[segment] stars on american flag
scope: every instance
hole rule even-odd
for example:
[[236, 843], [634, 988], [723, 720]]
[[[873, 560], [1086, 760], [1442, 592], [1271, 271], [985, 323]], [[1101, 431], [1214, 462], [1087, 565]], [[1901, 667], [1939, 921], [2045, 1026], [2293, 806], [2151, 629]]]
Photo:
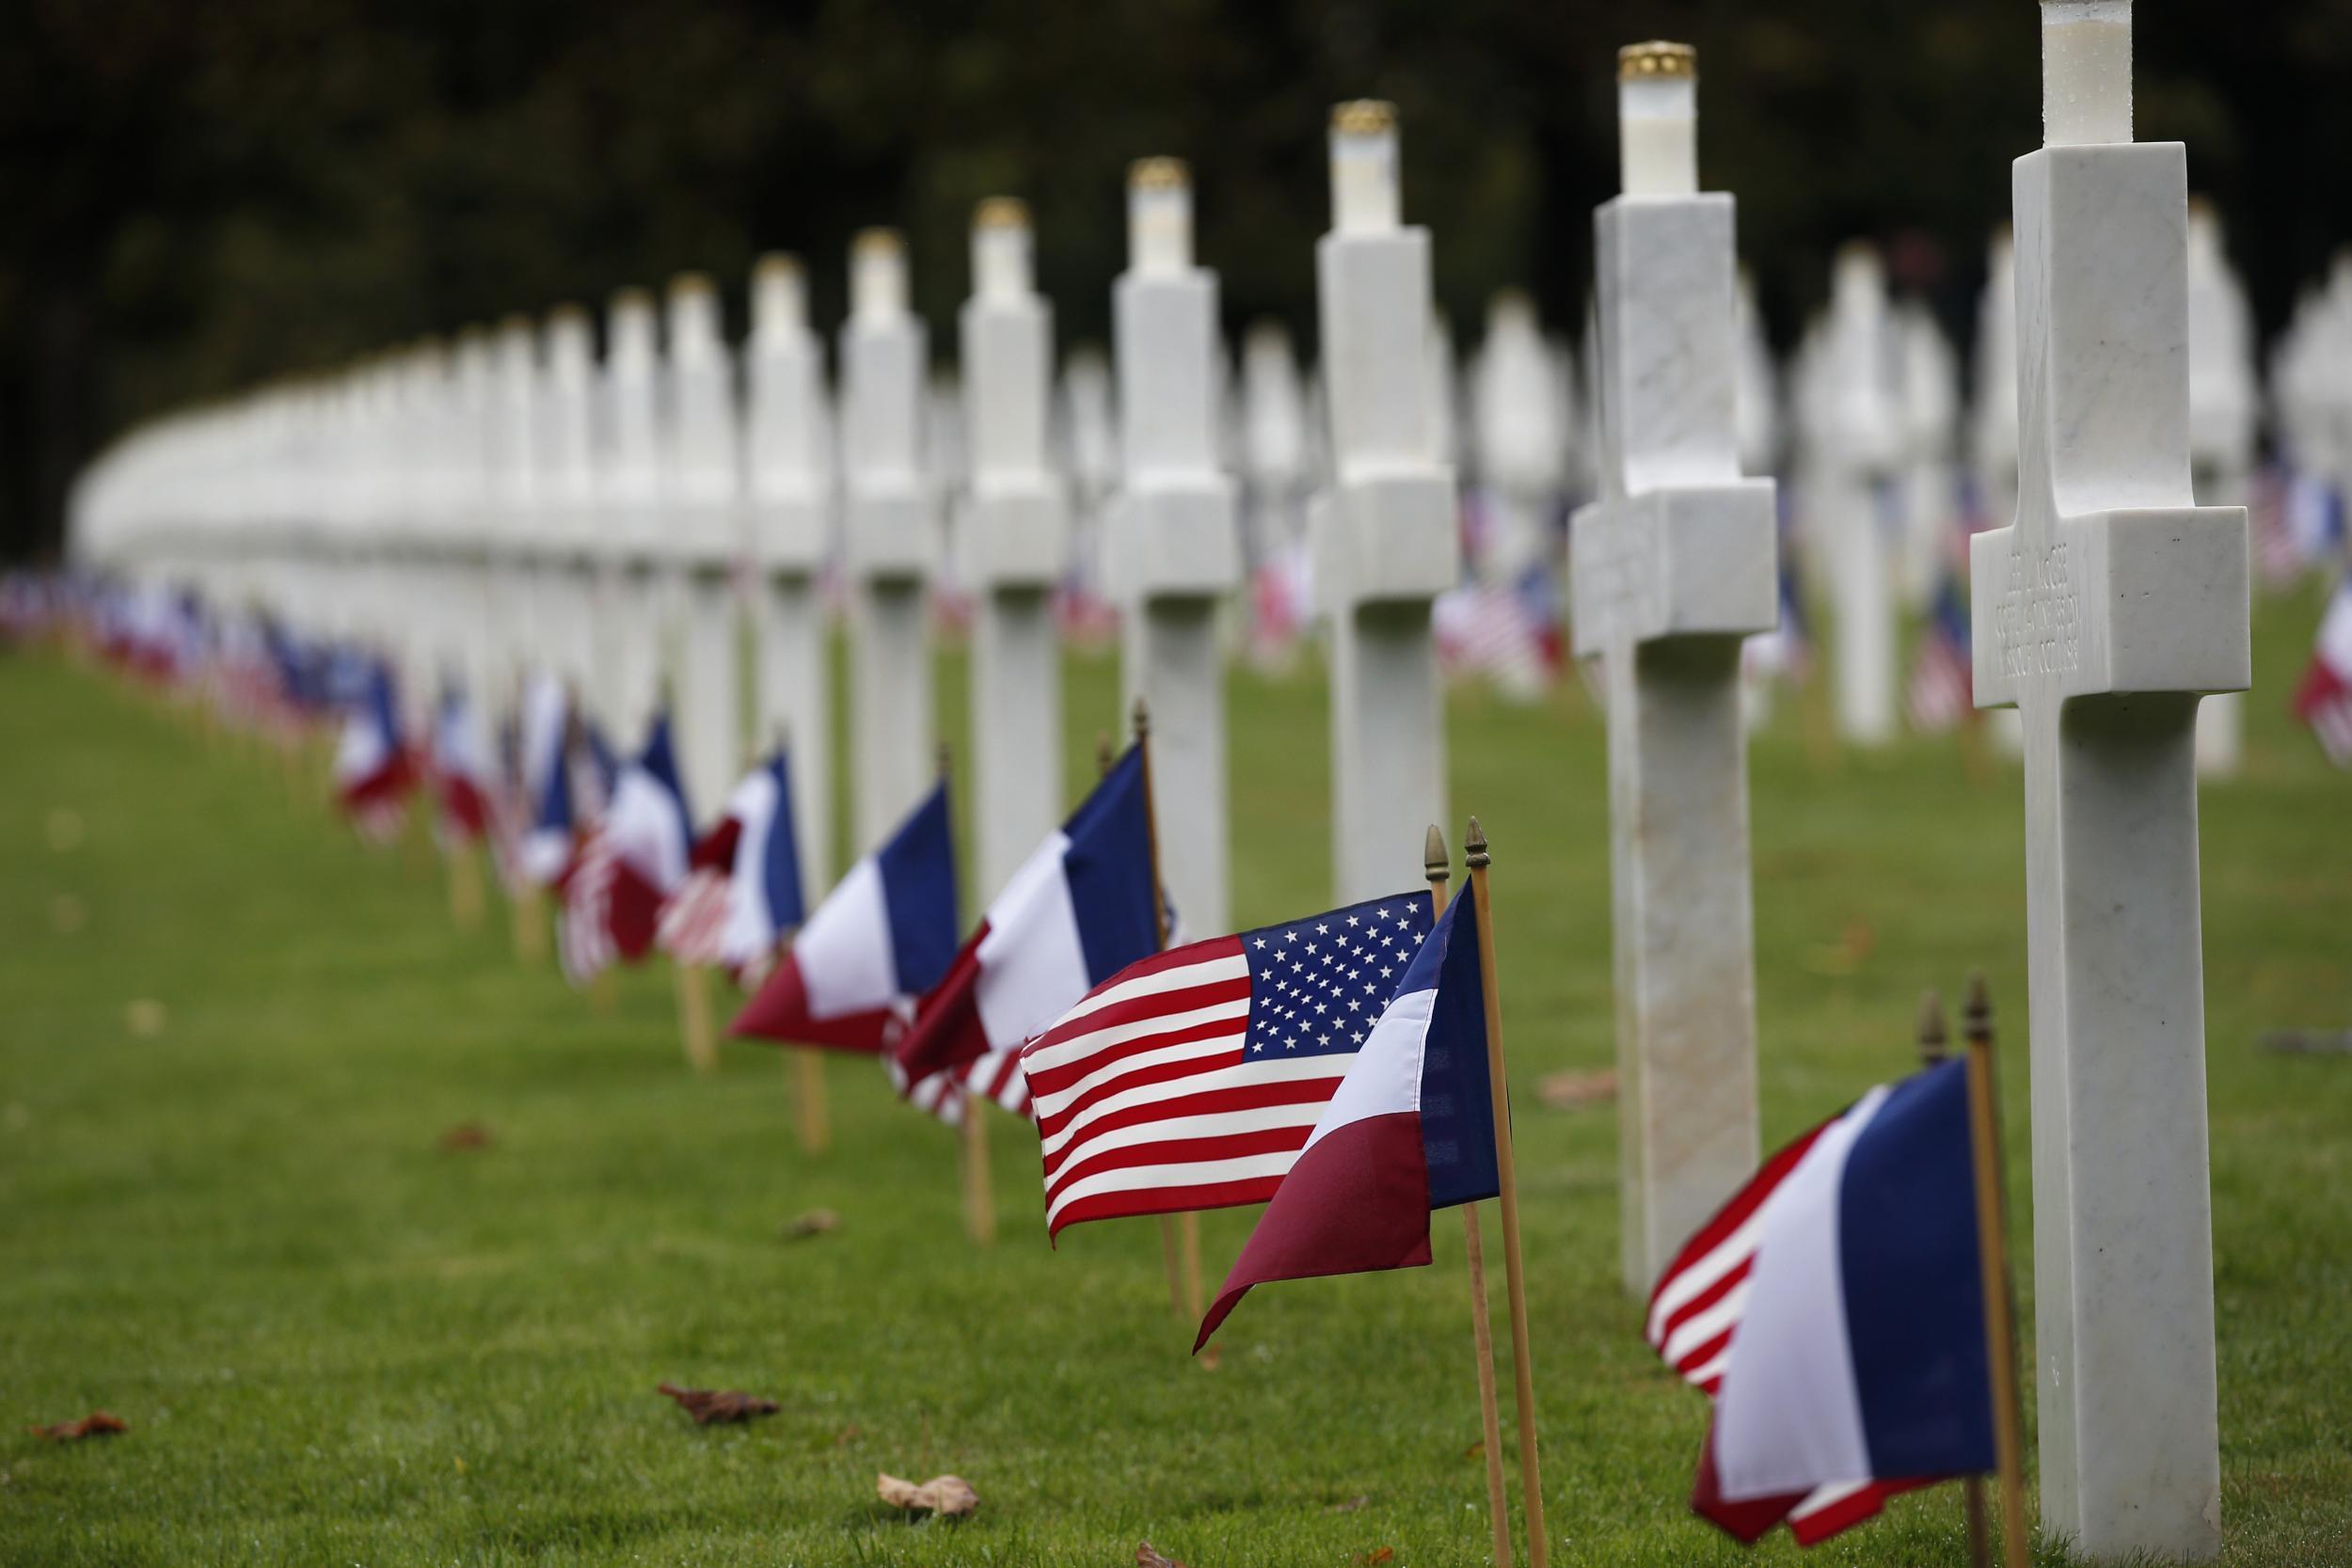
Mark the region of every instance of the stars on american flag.
[[1360, 905], [1298, 927], [1268, 928], [1247, 935], [1241, 946], [1251, 974], [1253, 997], [1243, 1054], [1249, 1059], [1295, 1057], [1352, 1052], [1361, 1047], [1410, 949], [1406, 940], [1418, 941], [1430, 923], [1430, 905], [1424, 896], [1401, 904]]

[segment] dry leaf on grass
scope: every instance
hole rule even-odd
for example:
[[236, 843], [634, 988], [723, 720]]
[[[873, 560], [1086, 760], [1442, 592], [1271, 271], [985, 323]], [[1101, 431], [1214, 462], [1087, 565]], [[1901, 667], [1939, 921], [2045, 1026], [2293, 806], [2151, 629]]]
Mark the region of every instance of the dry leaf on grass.
[[1183, 1562], [1157, 1550], [1146, 1540], [1139, 1544], [1136, 1549], [1135, 1560], [1137, 1568], [1187, 1568]]
[[444, 1132], [437, 1140], [437, 1148], [444, 1152], [476, 1150], [487, 1148], [494, 1138], [490, 1131], [484, 1123], [469, 1120], [456, 1125]]
[[832, 1232], [839, 1227], [840, 1218], [836, 1212], [827, 1209], [818, 1209], [807, 1212], [787, 1223], [783, 1231], [784, 1239], [790, 1241], [803, 1240]]
[[81, 1419], [46, 1426], [35, 1426], [28, 1429], [33, 1434], [54, 1441], [74, 1441], [95, 1436], [105, 1436], [128, 1432], [128, 1424], [119, 1418], [103, 1409], [97, 1409]]
[[1357, 1568], [1377, 1568], [1393, 1560], [1396, 1554], [1392, 1547], [1384, 1545], [1367, 1553], [1356, 1555], [1352, 1560]]
[[978, 1497], [972, 1486], [961, 1478], [951, 1475], [938, 1476], [919, 1485], [885, 1473], [878, 1475], [877, 1496], [886, 1504], [912, 1512], [928, 1512], [943, 1517], [959, 1517], [970, 1514], [977, 1507]]
[[1541, 1102], [1553, 1109], [1574, 1109], [1614, 1101], [1617, 1094], [1617, 1076], [1613, 1069], [1590, 1072], [1564, 1071], [1545, 1075], [1537, 1081], [1537, 1094]]
[[775, 1401], [752, 1396], [739, 1390], [719, 1391], [685, 1388], [664, 1381], [657, 1386], [660, 1392], [671, 1398], [690, 1413], [698, 1425], [749, 1421], [754, 1417], [776, 1413], [781, 1407]]

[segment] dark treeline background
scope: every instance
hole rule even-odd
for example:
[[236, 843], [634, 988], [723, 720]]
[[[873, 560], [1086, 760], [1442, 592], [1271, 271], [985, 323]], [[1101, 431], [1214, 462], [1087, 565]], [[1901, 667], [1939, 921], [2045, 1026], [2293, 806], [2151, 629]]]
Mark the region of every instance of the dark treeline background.
[[[1175, 152], [1194, 164], [1201, 259], [1222, 271], [1230, 322], [1271, 311], [1311, 332], [1311, 242], [1327, 224], [1325, 117], [1340, 98], [1391, 97], [1403, 113], [1407, 218], [1434, 229], [1440, 300], [1467, 347], [1494, 287], [1527, 284], [1554, 327], [1579, 320], [1589, 270], [1589, 209], [1615, 186], [1614, 50], [1660, 35], [1700, 47], [1703, 182], [1740, 196], [1742, 248], [1784, 342], [1825, 292], [1829, 253], [1854, 234], [1890, 242], [1898, 281], [1929, 293], [1964, 343], [1989, 229], [2008, 214], [2008, 161], [2039, 141], [2038, 11], [2031, 0], [1625, 0], [1603, 6], [1499, 0], [820, 0], [769, 8], [730, 0], [8, 0], [0, 24], [0, 557], [53, 550], [72, 471], [114, 432], [151, 412], [415, 337], [702, 267], [722, 280], [739, 330], [740, 282], [755, 253], [778, 246], [807, 255], [820, 330], [841, 310], [843, 247], [857, 226], [896, 222], [911, 231], [917, 297], [940, 342], [966, 284], [965, 228], [974, 200], [1000, 191], [1027, 197], [1039, 222], [1038, 262], [1066, 341], [1106, 334], [1109, 280], [1123, 261], [1122, 170], [1135, 155]], [[2143, 0], [2137, 13], [2138, 135], [2188, 141], [2193, 184], [2217, 198], [2267, 334], [2352, 228], [2352, 0]]]

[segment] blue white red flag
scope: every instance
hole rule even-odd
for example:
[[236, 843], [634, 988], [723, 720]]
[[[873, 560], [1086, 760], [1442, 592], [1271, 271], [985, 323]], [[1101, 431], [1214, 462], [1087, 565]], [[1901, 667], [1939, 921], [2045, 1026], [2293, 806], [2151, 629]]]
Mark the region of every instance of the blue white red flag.
[[553, 886], [572, 861], [580, 817], [574, 799], [571, 719], [568, 698], [561, 680], [544, 674], [533, 678], [524, 689], [516, 751], [519, 791], [523, 806], [515, 863], [522, 880], [541, 886]]
[[958, 952], [945, 979], [923, 996], [913, 1026], [893, 1052], [898, 1064], [913, 1083], [996, 1055], [1001, 1071], [1018, 1073], [1013, 1056], [1097, 985], [1161, 947], [1143, 750], [1132, 746], [1063, 825], [1015, 873]]
[[498, 773], [487, 729], [463, 689], [453, 685], [444, 690], [436, 718], [429, 760], [433, 788], [439, 806], [440, 827], [447, 842], [462, 844], [481, 841], [489, 830]]
[[1439, 1209], [1492, 1197], [1500, 1191], [1475, 906], [1464, 897], [1454, 901], [1420, 943], [1262, 1215], [1199, 1329], [1197, 1353], [1248, 1291], [1261, 1283], [1429, 1264], [1429, 1216]]
[[915, 998], [944, 978], [954, 957], [960, 923], [957, 875], [945, 783], [934, 789], [878, 850], [861, 860], [812, 913], [765, 982], [730, 1026], [733, 1035], [867, 1053], [884, 1052], [903, 1032]]
[[2352, 575], [2347, 575], [2331, 597], [2321, 623], [2312, 660], [2296, 690], [2294, 711], [2312, 731], [2328, 758], [2339, 768], [2352, 768]]
[[773, 962], [778, 942], [805, 918], [787, 755], [781, 751], [748, 773], [729, 796], [722, 820], [694, 845], [686, 879], [663, 909], [657, 941], [678, 962], [723, 967], [756, 985]]
[[691, 844], [691, 817], [678, 776], [666, 713], [656, 717], [644, 751], [618, 769], [609, 809], [581, 842], [561, 881], [563, 903], [558, 919], [558, 942], [565, 972], [579, 985], [613, 960], [639, 962], [652, 948], [661, 905], [685, 879]]
[[377, 659], [367, 664], [350, 702], [332, 768], [338, 802], [361, 835], [372, 842], [388, 842], [398, 833], [405, 816], [406, 799], [416, 781], [414, 765], [402, 736], [392, 678], [388, 665]]
[[1893, 1493], [1994, 1467], [1993, 1423], [1964, 1061], [1953, 1060], [1871, 1093], [1776, 1154], [1678, 1253], [1653, 1291], [1645, 1334], [1662, 1359], [1716, 1402], [1692, 1500], [1695, 1511], [1741, 1541], [1754, 1542], [1782, 1521], [1807, 1545], [1876, 1514]]

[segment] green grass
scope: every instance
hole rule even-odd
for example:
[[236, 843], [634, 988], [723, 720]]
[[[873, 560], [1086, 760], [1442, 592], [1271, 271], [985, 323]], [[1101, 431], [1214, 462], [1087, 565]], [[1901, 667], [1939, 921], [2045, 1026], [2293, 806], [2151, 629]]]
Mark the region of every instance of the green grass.
[[[767, 1050], [734, 1045], [710, 1079], [682, 1067], [666, 974], [629, 974], [606, 1013], [512, 957], [502, 923], [453, 929], [437, 871], [413, 852], [367, 852], [268, 760], [49, 656], [0, 657], [0, 1551], [7, 1562], [1123, 1563], [1142, 1538], [1199, 1567], [1345, 1563], [1390, 1546], [1400, 1568], [1484, 1561], [1486, 1537], [1458, 1228], [1438, 1225], [1437, 1268], [1259, 1290], [1224, 1331], [1221, 1370], [1196, 1368], [1166, 1298], [1152, 1225], [1092, 1226], [1043, 1245], [1034, 1145], [999, 1118], [992, 1145], [1004, 1239], [983, 1253], [961, 1235], [953, 1134], [898, 1107], [867, 1063], [834, 1062], [834, 1151], [815, 1160], [794, 1146], [785, 1070]], [[2265, 607], [2247, 776], [2205, 792], [2203, 858], [2225, 1512], [2230, 1561], [2300, 1565], [2351, 1560], [2352, 1060], [2277, 1057], [2255, 1046], [2265, 1027], [2352, 1022], [2352, 792], [2281, 712], [2318, 606]], [[1452, 705], [1454, 806], [1488, 827], [1518, 1117], [1553, 1561], [1605, 1565], [1794, 1561], [1785, 1539], [1747, 1557], [1684, 1512], [1702, 1402], [1656, 1366], [1615, 1284], [1614, 1117], [1536, 1106], [1536, 1074], [1611, 1059], [1603, 756], [1597, 715], [1574, 689], [1533, 711], [1466, 690]], [[2011, 1191], [2026, 1195], [2021, 789], [2005, 764], [1974, 782], [1950, 740], [1815, 766], [1790, 706], [1753, 750], [1764, 1133], [1776, 1142], [1905, 1067], [1918, 990], [1984, 967], [2004, 1013]], [[1232, 698], [1238, 914], [1261, 922], [1323, 905], [1328, 863], [1321, 684], [1237, 676]], [[1820, 1564], [1962, 1562], [1959, 1499], [1944, 1487], [1807, 1558]], [[963, 1526], [910, 1526], [872, 1498], [882, 1471], [967, 1476], [985, 1501]], [[783, 1413], [746, 1428], [700, 1430], [653, 1390], [660, 1378], [771, 1394]], [[1072, 786], [1116, 706], [1114, 669], [1072, 662]], [[101, 1404], [131, 1421], [127, 1437], [55, 1447], [22, 1433]], [[1211, 1275], [1238, 1249], [1248, 1214], [1206, 1220]], [[819, 1205], [844, 1216], [834, 1235], [788, 1243], [782, 1224]], [[439, 1153], [438, 1133], [470, 1117], [496, 1132], [485, 1151]], [[941, 700], [960, 729], [961, 670], [950, 660]], [[162, 1005], [160, 1031], [134, 1029], [139, 1001]]]

